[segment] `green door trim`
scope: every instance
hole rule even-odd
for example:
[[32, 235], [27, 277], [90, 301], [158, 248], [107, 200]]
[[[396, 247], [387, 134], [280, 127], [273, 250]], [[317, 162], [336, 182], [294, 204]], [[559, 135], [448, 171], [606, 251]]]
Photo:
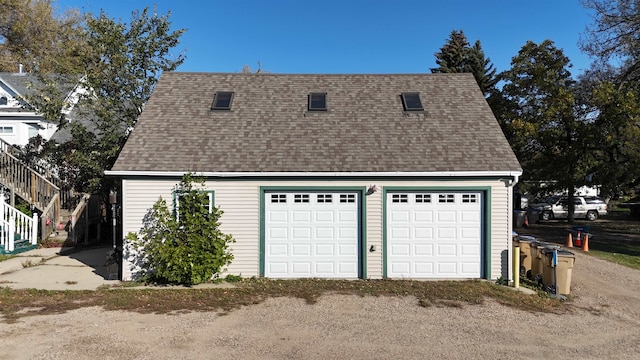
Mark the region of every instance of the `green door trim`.
[[264, 277], [265, 271], [265, 232], [266, 228], [265, 213], [265, 194], [269, 192], [354, 192], [358, 193], [358, 219], [359, 223], [358, 230], [358, 240], [359, 244], [358, 259], [358, 277], [365, 279], [367, 276], [366, 229], [366, 187], [354, 186], [260, 186], [260, 218], [259, 273], [261, 277]]
[[491, 279], [491, 186], [428, 186], [424, 187], [416, 186], [385, 186], [383, 189], [383, 201], [382, 205], [383, 209], [382, 214], [383, 242], [382, 246], [383, 254], [383, 278], [387, 278], [387, 192], [454, 192], [458, 193], [463, 192], [480, 192], [482, 200], [481, 207], [481, 252], [482, 256], [481, 261], [481, 278], [487, 279]]

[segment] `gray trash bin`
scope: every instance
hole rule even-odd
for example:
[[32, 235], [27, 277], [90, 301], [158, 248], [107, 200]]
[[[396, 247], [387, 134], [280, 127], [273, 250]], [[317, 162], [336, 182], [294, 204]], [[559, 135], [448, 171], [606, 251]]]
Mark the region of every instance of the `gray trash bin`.
[[524, 225], [527, 212], [522, 210], [514, 210], [513, 224], [514, 228], [522, 228]]
[[555, 271], [552, 262], [554, 249], [548, 248], [543, 250], [543, 285], [549, 287], [553, 287], [554, 283], [554, 277], [557, 275], [556, 285], [557, 283], [558, 294], [565, 295], [569, 295], [571, 283], [572, 271], [575, 261], [575, 256], [572, 252], [564, 250], [557, 250], [557, 265]]

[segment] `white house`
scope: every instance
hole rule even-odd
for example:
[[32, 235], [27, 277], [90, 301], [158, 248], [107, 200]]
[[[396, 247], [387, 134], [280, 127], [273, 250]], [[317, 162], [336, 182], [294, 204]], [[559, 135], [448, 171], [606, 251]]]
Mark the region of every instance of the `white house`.
[[[160, 196], [173, 203], [172, 191], [185, 171], [207, 176], [206, 186], [216, 207], [222, 208], [221, 229], [237, 240], [231, 247], [235, 258], [227, 270], [231, 274], [277, 278], [375, 278], [457, 279], [511, 277], [512, 188], [523, 172], [476, 82], [470, 74], [357, 74], [331, 75], [192, 73], [164, 73], [109, 175], [121, 178], [123, 236], [140, 230], [144, 216]], [[124, 281], [135, 277], [136, 270], [126, 253], [122, 268]]]
[[[27, 144], [31, 138], [39, 135], [45, 140], [51, 139], [58, 129], [58, 124], [48, 120], [34, 110], [29, 108], [25, 102], [24, 97], [33, 91], [32, 87], [39, 82], [37, 78], [27, 73], [20, 71], [17, 73], [0, 73], [0, 139], [9, 144], [19, 146], [23, 146]], [[67, 86], [66, 92], [66, 99], [69, 105], [64, 111], [68, 115], [79, 98], [79, 87]], [[61, 88], [65, 88], [65, 85], [61, 84]]]

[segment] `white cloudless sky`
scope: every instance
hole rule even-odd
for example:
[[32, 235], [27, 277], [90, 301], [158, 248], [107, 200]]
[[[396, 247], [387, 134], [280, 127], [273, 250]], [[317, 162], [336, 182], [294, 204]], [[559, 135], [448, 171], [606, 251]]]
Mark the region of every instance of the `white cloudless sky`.
[[581, 6], [579, 0], [440, 0], [141, 0], [59, 0], [54, 3], [61, 12], [70, 7], [97, 14], [103, 9], [110, 17], [129, 22], [132, 11], [148, 7], [163, 15], [170, 11], [173, 28], [187, 29], [174, 53], [185, 52], [187, 60], [177, 71], [220, 72], [239, 72], [245, 64], [256, 70], [260, 61], [264, 70], [274, 73], [423, 73], [435, 66], [434, 54], [443, 46], [452, 30], [463, 30], [471, 44], [479, 39], [485, 52], [499, 72], [510, 68], [511, 59], [529, 39], [537, 43], [550, 38], [573, 63], [572, 74], [577, 76], [590, 66], [590, 59], [579, 50], [578, 41], [588, 25], [592, 22], [591, 12]]

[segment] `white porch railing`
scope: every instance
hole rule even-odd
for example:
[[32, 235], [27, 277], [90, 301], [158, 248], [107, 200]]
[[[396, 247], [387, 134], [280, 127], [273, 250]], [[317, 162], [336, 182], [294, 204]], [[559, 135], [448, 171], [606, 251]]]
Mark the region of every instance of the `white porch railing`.
[[0, 194], [0, 245], [6, 254], [15, 251], [15, 241], [28, 240], [30, 245], [37, 245], [38, 217], [37, 213], [31, 217], [21, 212], [5, 202], [4, 196]]

